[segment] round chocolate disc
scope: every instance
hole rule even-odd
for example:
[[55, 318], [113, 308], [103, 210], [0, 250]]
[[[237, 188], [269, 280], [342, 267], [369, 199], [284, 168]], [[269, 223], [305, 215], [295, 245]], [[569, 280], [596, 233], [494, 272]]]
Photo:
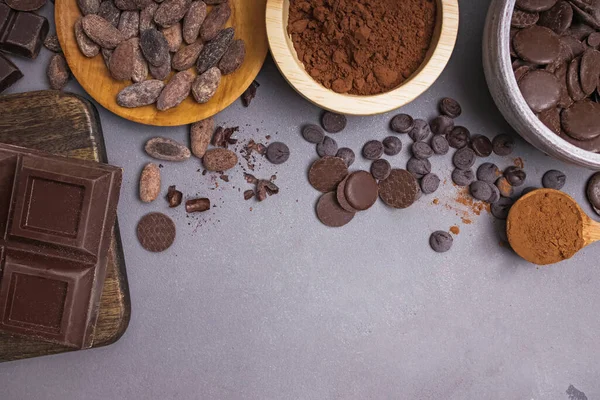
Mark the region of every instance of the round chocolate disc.
[[360, 211], [368, 210], [376, 201], [379, 194], [379, 189], [376, 181], [371, 174], [365, 171], [358, 171], [351, 174], [346, 182], [344, 191], [346, 199], [351, 206]]
[[394, 132], [399, 133], [407, 133], [411, 131], [414, 125], [414, 120], [410, 115], [406, 114], [398, 114], [392, 119], [390, 123], [390, 127]]
[[379, 182], [379, 189], [380, 197], [384, 203], [391, 207], [402, 209], [411, 206], [417, 199], [420, 189], [420, 188], [416, 179], [410, 172], [402, 169], [394, 169], [391, 172], [389, 177], [385, 180]]
[[574, 101], [578, 101], [583, 100], [586, 96], [581, 86], [579, 73], [580, 71], [580, 66], [581, 58], [579, 57], [572, 60], [569, 65], [566, 78], [566, 82], [569, 95]]
[[589, 48], [583, 54], [580, 65], [580, 79], [581, 87], [586, 96], [591, 95], [597, 87], [600, 79], [600, 51]]
[[477, 135], [471, 138], [471, 147], [478, 157], [487, 157], [491, 155], [493, 150], [492, 142], [488, 137], [481, 135]]
[[326, 193], [335, 190], [337, 186], [348, 174], [348, 169], [343, 159], [336, 157], [331, 157], [327, 156], [315, 161], [312, 165], [309, 171], [309, 181], [313, 187], [319, 191]]
[[557, 0], [517, 0], [515, 5], [520, 9], [527, 11], [535, 12], [539, 12], [548, 10], [554, 6], [557, 2]]
[[389, 175], [391, 171], [391, 165], [387, 160], [383, 159], [379, 159], [374, 161], [371, 165], [370, 171], [374, 178], [378, 180], [382, 180], [386, 179]]
[[528, 73], [519, 81], [519, 87], [525, 100], [531, 109], [535, 112], [542, 112], [557, 105], [561, 96], [561, 89], [557, 79], [552, 73], [542, 70], [536, 70]]
[[537, 115], [540, 121], [546, 125], [551, 131], [560, 136], [561, 131], [560, 112], [559, 108], [551, 108]]
[[570, 4], [564, 0], [560, 0], [550, 9], [544, 12], [540, 15], [539, 24], [548, 28], [561, 36], [570, 27], [573, 19], [573, 10]]
[[549, 29], [545, 27], [535, 25], [522, 30], [516, 34], [513, 40], [514, 49], [519, 56], [526, 61], [540, 65], [550, 64], [558, 58], [560, 53], [560, 43], [559, 36]]
[[338, 204], [335, 192], [329, 192], [322, 195], [319, 199], [316, 208], [316, 212], [319, 219], [324, 225], [331, 227], [340, 227], [345, 225], [353, 219], [355, 214], [345, 210]]
[[539, 18], [539, 13], [535, 12], [530, 12], [521, 10], [515, 8], [512, 17], [511, 22], [511, 26], [517, 28], [526, 28], [534, 25], [538, 22]]
[[586, 190], [587, 198], [595, 212], [600, 215], [600, 172], [596, 172], [588, 181]]
[[587, 100], [582, 100], [584, 101], [577, 102], [571, 107], [563, 111], [561, 115], [562, 126], [568, 135], [578, 140], [590, 140], [600, 136], [600, 104]]
[[337, 186], [336, 195], [337, 199], [340, 206], [347, 211], [350, 212], [355, 213], [360, 211], [358, 210], [357, 210], [349, 204], [346, 198], [345, 193], [345, 187], [349, 176], [348, 176]]
[[156, 212], [145, 215], [139, 222], [137, 226], [137, 236], [139, 241], [143, 248], [151, 252], [162, 252], [169, 248], [174, 242], [176, 235], [176, 228], [174, 222], [167, 216], [161, 213]]
[[47, 0], [5, 0], [6, 4], [11, 8], [18, 11], [32, 11], [37, 10], [46, 4]]

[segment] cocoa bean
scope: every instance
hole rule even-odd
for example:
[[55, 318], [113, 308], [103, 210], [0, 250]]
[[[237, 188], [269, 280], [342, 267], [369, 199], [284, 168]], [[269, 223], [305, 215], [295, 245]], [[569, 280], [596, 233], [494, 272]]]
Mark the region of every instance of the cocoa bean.
[[139, 187], [139, 192], [140, 200], [145, 203], [150, 203], [157, 199], [160, 193], [161, 183], [161, 176], [159, 166], [153, 163], [148, 163], [143, 169], [141, 173]]
[[172, 64], [172, 68], [177, 71], [181, 71], [186, 70], [194, 66], [203, 47], [203, 43], [200, 41], [196, 41], [198, 42], [182, 47], [173, 57]]
[[99, 8], [100, 4], [100, 0], [77, 0], [77, 3], [81, 12], [83, 15], [94, 14], [98, 13]]
[[157, 110], [162, 111], [175, 107], [188, 97], [194, 77], [189, 71], [183, 71], [175, 74], [168, 83], [163, 90], [157, 101]]
[[102, 49], [101, 52], [103, 59], [107, 68], [110, 68], [110, 59], [114, 51], [115, 50], [106, 49]]
[[79, 18], [75, 23], [74, 28], [75, 36], [77, 44], [80, 50], [83, 55], [89, 58], [95, 57], [100, 51], [100, 47], [87, 36], [83, 30], [82, 25], [82, 18]]
[[183, 19], [191, 4], [191, 0], [165, 0], [159, 7], [155, 14], [154, 20], [156, 23], [158, 25], [165, 28], [173, 25]]
[[181, 46], [183, 42], [181, 26], [179, 22], [167, 28], [162, 28], [161, 31], [165, 37], [167, 41], [170, 52], [174, 53], [178, 51]]
[[209, 69], [217, 65], [227, 50], [234, 36], [235, 32], [234, 28], [231, 27], [221, 30], [218, 34], [212, 41], [206, 43], [197, 61], [197, 68], [199, 75], [205, 72]]
[[56, 34], [49, 34], [44, 41], [44, 46], [49, 50], [56, 53], [62, 53], [62, 49], [59, 42], [58, 38]]
[[117, 8], [112, 0], [105, 0], [100, 4], [99, 9], [97, 14], [108, 21], [116, 28], [118, 27], [120, 16], [121, 11]]
[[193, 155], [199, 158], [203, 157], [207, 149], [212, 137], [214, 130], [214, 119], [211, 117], [204, 120], [195, 123], [190, 126], [190, 137], [191, 151]]
[[156, 29], [148, 29], [141, 34], [140, 41], [140, 46], [144, 56], [151, 66], [162, 66], [167, 62], [169, 55], [168, 43], [164, 35]]
[[221, 79], [221, 72], [217, 67], [213, 67], [204, 73], [196, 77], [192, 85], [192, 93], [194, 98], [198, 103], [202, 104], [206, 103], [213, 97], [217, 90], [219, 86]]
[[115, 5], [121, 10], [127, 11], [140, 10], [144, 9], [146, 7], [154, 1], [152, 0], [115, 0]]
[[167, 62], [161, 66], [155, 67], [150, 64], [148, 65], [149, 71], [152, 77], [156, 79], [164, 80], [170, 75], [171, 71], [171, 56], [172, 55], [168, 54]]
[[228, 3], [223, 3], [213, 8], [209, 14], [206, 17], [201, 27], [200, 32], [200, 36], [203, 41], [210, 41], [214, 39], [222, 28], [227, 22], [231, 15], [231, 9]]
[[241, 38], [232, 42], [227, 50], [219, 62], [218, 66], [220, 70], [223, 75], [227, 75], [232, 73], [236, 71], [242, 64], [245, 58], [246, 51], [245, 47], [245, 43]]
[[187, 44], [191, 44], [195, 42], [198, 38], [201, 27], [206, 17], [207, 13], [207, 8], [205, 2], [201, 1], [193, 1], [190, 6], [184, 18], [183, 23], [183, 36], [184, 40]]
[[47, 69], [47, 74], [51, 88], [55, 90], [61, 90], [65, 87], [68, 82], [70, 75], [70, 71], [66, 61], [63, 55], [59, 54], [55, 54], [50, 58], [50, 62]]
[[139, 32], [140, 36], [146, 29], [156, 28], [154, 21], [154, 15], [159, 5], [153, 2], [146, 7], [140, 12]]
[[184, 145], [172, 139], [163, 137], [156, 137], [146, 141], [145, 150], [150, 157], [161, 160], [179, 162], [187, 160], [191, 155], [190, 150]]
[[143, 55], [141, 49], [139, 45], [139, 38], [135, 37], [136, 38], [129, 39], [133, 42], [134, 50], [134, 61], [132, 78], [133, 82], [138, 83], [146, 80], [149, 72], [148, 68], [148, 64]]
[[148, 80], [134, 84], [124, 88], [117, 96], [117, 102], [121, 107], [134, 108], [149, 105], [155, 103], [163, 89], [165, 85], [161, 80]]
[[128, 80], [132, 78], [134, 67], [134, 44], [131, 39], [121, 43], [116, 47], [111, 56], [109, 62], [109, 70], [113, 78], [117, 80]]
[[221, 148], [215, 148], [207, 151], [206, 152], [203, 158], [203, 164], [206, 170], [211, 171], [225, 171], [235, 167], [238, 161], [237, 155], [232, 151], [227, 149]]
[[119, 44], [125, 40], [124, 35], [108, 21], [98, 15], [90, 14], [83, 17], [81, 21], [83, 30], [89, 38], [103, 48], [114, 49]]
[[140, 15], [139, 11], [122, 11], [120, 18], [118, 28], [123, 34], [126, 40], [138, 36], [139, 28], [139, 19]]

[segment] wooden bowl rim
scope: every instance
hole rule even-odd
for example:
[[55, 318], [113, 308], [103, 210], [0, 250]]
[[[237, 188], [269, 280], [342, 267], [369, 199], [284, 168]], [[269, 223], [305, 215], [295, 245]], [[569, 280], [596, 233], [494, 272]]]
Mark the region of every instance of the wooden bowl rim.
[[409, 103], [424, 92], [434, 83], [444, 70], [451, 56], [456, 43], [459, 23], [459, 10], [458, 0], [437, 0], [437, 14], [436, 31], [440, 31], [436, 42], [430, 49], [426, 59], [414, 75], [397, 88], [381, 94], [369, 96], [363, 96], [337, 93], [321, 85], [308, 74], [299, 60], [287, 33], [287, 10], [283, 7], [290, 0], [267, 0], [266, 24], [270, 49], [277, 66], [288, 83], [303, 97], [322, 108], [331, 111], [351, 115], [375, 115], [391, 111]]
[[[201, 104], [194, 103], [193, 110], [188, 107], [178, 109], [177, 107], [163, 112], [157, 110], [155, 105], [151, 105], [137, 108], [128, 108], [120, 107], [116, 101], [116, 93], [113, 99], [106, 100], [104, 96], [99, 95], [100, 91], [93, 90], [88, 79], [79, 79], [80, 69], [74, 67], [76, 63], [73, 51], [80, 52], [76, 43], [74, 43], [74, 50], [64, 41], [74, 41], [74, 36], [68, 33], [65, 29], [74, 29], [70, 27], [66, 27], [58, 23], [60, 14], [75, 7], [80, 14], [76, 0], [57, 0], [55, 6], [55, 20], [56, 32], [63, 51], [64, 56], [70, 68], [73, 75], [87, 94], [103, 107], [114, 114], [127, 120], [151, 126], [180, 126], [190, 124], [214, 116], [234, 103], [252, 83], [256, 78], [265, 62], [268, 51], [266, 29], [264, 25], [254, 29], [252, 38], [258, 55], [254, 64], [242, 66], [240, 69], [230, 76], [223, 77], [223, 79], [234, 79], [234, 74], [238, 74], [245, 66], [248, 76], [242, 80], [242, 84], [231, 85], [234, 91], [220, 102]], [[89, 59], [80, 54], [78, 55], [87, 61], [104, 63], [101, 54]], [[243, 63], [249, 63], [248, 51], [250, 45], [246, 42], [247, 58]], [[252, 0], [258, 2], [266, 4], [266, 0]], [[201, 111], [203, 107], [211, 111]], [[98, 78], [107, 79], [105, 75]], [[168, 82], [172, 76], [163, 81]], [[238, 0], [244, 2], [247, 0]], [[227, 26], [231, 24], [230, 20]], [[112, 79], [109, 75], [108, 79]]]

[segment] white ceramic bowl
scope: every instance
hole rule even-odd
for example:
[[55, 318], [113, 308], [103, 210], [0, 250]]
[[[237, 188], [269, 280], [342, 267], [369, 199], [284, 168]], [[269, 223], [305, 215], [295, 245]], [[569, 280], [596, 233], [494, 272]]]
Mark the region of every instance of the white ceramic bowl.
[[529, 108], [522, 96], [513, 73], [510, 55], [510, 30], [512, 14], [516, 0], [492, 0], [488, 11], [483, 40], [483, 63], [486, 79], [491, 93], [497, 106], [507, 121], [524, 139], [543, 152], [557, 159], [592, 169], [600, 170], [600, 154], [589, 152], [572, 145], [559, 137], [544, 125]]

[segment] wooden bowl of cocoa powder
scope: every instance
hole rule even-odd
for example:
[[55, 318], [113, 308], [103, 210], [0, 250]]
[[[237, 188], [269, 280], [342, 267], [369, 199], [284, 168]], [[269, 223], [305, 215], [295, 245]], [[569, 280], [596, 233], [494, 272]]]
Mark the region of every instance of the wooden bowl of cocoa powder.
[[364, 0], [341, 0], [333, 7], [326, 4], [322, 6], [313, 1], [267, 0], [266, 23], [270, 49], [278, 67], [285, 78], [298, 93], [321, 108], [335, 112], [352, 115], [372, 115], [391, 111], [411, 102], [429, 88], [439, 76], [447, 64], [453, 51], [458, 33], [459, 13], [457, 0], [370, 0], [367, 7]]

